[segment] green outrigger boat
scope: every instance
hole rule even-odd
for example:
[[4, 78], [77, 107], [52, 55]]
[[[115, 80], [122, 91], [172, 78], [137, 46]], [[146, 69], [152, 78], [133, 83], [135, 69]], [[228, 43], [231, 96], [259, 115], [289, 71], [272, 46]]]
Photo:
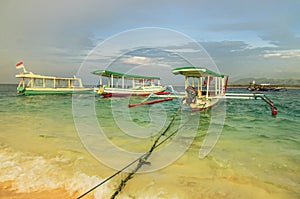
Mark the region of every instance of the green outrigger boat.
[[[140, 103], [136, 104], [129, 104], [128, 107], [132, 107], [151, 104], [169, 101], [173, 98], [180, 98], [182, 105], [189, 107], [194, 111], [199, 111], [207, 109], [212, 107], [216, 105], [222, 99], [261, 99], [269, 105], [271, 109], [272, 115], [277, 115], [277, 109], [274, 105], [273, 101], [265, 95], [260, 93], [226, 93], [229, 75], [220, 74], [203, 67], [187, 66], [173, 69], [172, 73], [175, 75], [183, 75], [185, 78], [184, 84], [185, 92], [183, 93], [174, 93], [163, 95], [159, 95], [151, 94], [147, 99]], [[164, 98], [168, 100], [160, 100], [146, 101], [151, 98]]]
[[[147, 96], [153, 93], [159, 95], [168, 94], [171, 92], [165, 92], [166, 87], [162, 85], [161, 86], [160, 77], [148, 76], [144, 76], [124, 73], [107, 70], [96, 70], [91, 73], [99, 76], [99, 87], [94, 89], [97, 94], [105, 98], [112, 97], [140, 96]], [[105, 81], [108, 84], [104, 84]]]
[[19, 74], [16, 75], [16, 77], [21, 79], [17, 88], [17, 93], [21, 95], [44, 95], [53, 94], [57, 95], [78, 94], [82, 94], [93, 93], [93, 88], [87, 88], [83, 87], [82, 82], [80, 78], [76, 78], [75, 76], [71, 78], [65, 78], [52, 76], [48, 76], [35, 74], [31, 72], [27, 72], [24, 66], [23, 67], [23, 62], [20, 62], [16, 65], [17, 69], [23, 68], [23, 71]]

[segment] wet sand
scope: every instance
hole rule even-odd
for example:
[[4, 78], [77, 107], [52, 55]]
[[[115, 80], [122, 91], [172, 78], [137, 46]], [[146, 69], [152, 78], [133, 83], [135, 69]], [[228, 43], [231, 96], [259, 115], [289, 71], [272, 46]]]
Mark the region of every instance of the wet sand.
[[67, 191], [62, 189], [58, 189], [36, 192], [24, 193], [20, 193], [15, 190], [14, 189], [12, 186], [12, 182], [10, 181], [5, 181], [7, 182], [0, 183], [0, 198], [7, 199], [23, 199], [27, 198], [46, 199], [61, 198], [66, 199], [70, 199], [75, 198], [75, 195], [70, 195]]

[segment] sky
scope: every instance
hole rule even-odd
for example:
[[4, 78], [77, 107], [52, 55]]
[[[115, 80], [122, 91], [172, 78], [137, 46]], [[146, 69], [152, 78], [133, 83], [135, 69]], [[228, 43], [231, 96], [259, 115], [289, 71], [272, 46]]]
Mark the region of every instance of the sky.
[[88, 73], [95, 69], [114, 69], [122, 72], [143, 73], [165, 77], [166, 84], [172, 77], [171, 68], [192, 64], [199, 66], [212, 67], [222, 73], [230, 75], [230, 81], [250, 77], [283, 78], [300, 79], [300, 0], [254, 0], [250, 1], [232, 0], [154, 0], [150, 1], [132, 0], [108, 0], [80, 0], [76, 1], [66, 0], [27, 0], [23, 1], [13, 0], [0, 0], [0, 23], [1, 27], [0, 36], [0, 83], [19, 83], [15, 76], [19, 72], [14, 65], [18, 62], [23, 61], [26, 69], [38, 74], [67, 77], [76, 74], [80, 76]]

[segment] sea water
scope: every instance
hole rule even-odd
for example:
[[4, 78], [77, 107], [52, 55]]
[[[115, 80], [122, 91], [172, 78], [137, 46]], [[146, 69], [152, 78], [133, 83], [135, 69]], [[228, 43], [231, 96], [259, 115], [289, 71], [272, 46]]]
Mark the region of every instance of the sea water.
[[[16, 96], [16, 85], [0, 85], [0, 198], [76, 198], [115, 173], [117, 169], [112, 166], [121, 167], [130, 163], [131, 159], [125, 157], [128, 152], [142, 154], [148, 151], [158, 136], [173, 122], [162, 138], [166, 139], [169, 134], [175, 134], [155, 150], [160, 151], [169, 148], [162, 157], [157, 153], [153, 153], [147, 164], [129, 180], [117, 198], [239, 198], [243, 199], [254, 198], [300, 198], [300, 92], [296, 89], [290, 89], [285, 92], [269, 92], [265, 94], [272, 99], [278, 110], [278, 116], [272, 117], [270, 107], [261, 100], [226, 100], [223, 105], [225, 109], [224, 119], [220, 122], [222, 127], [220, 136], [212, 151], [203, 159], [199, 158], [199, 149], [210, 127], [212, 119], [217, 112], [210, 110], [199, 113], [181, 111], [172, 122], [172, 118], [179, 107], [177, 101], [165, 102], [155, 105], [126, 108], [127, 104], [140, 102], [145, 99], [140, 97], [108, 99], [93, 98], [91, 107], [94, 112], [84, 111], [90, 108], [89, 104], [85, 104], [84, 96], [80, 96], [83, 111], [79, 112], [79, 118], [74, 113], [74, 96], [43, 95], [37, 96]], [[109, 198], [134, 165], [126, 171], [122, 172], [87, 195], [83, 198]], [[87, 118], [90, 113], [95, 115], [98, 129], [84, 133], [80, 132], [80, 117]], [[106, 141], [88, 138], [101, 132], [105, 134]], [[99, 154], [93, 154], [101, 147], [100, 156], [106, 157], [109, 163], [99, 160]], [[229, 89], [228, 92], [249, 92], [244, 89]], [[180, 138], [173, 149], [172, 144], [176, 137], [177, 132]], [[93, 126], [91, 118], [83, 130]], [[185, 151], [174, 158], [169, 158], [181, 150]], [[120, 152], [114, 152], [112, 146], [117, 146]], [[89, 140], [88, 146], [84, 140]], [[161, 166], [150, 170], [160, 164]]]

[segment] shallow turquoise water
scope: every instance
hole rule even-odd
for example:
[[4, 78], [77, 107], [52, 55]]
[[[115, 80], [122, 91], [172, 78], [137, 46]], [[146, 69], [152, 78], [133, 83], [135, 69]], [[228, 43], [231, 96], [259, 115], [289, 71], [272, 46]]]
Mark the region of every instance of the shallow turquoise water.
[[[286, 92], [265, 93], [273, 100], [278, 110], [278, 115], [273, 117], [268, 106], [262, 100], [226, 100], [226, 115], [221, 136], [211, 153], [205, 159], [198, 159], [199, 150], [210, 124], [213, 111], [199, 113], [189, 113], [185, 118], [177, 117], [169, 132], [174, 132], [179, 128], [180, 139], [174, 149], [165, 153], [165, 157], [159, 157], [162, 162], [178, 150], [195, 136], [187, 151], [169, 164], [150, 172], [137, 174], [126, 186], [120, 198], [294, 198], [300, 198], [300, 92], [296, 89], [291, 89]], [[63, 188], [75, 195], [79, 195], [116, 171], [97, 160], [84, 146], [76, 128], [77, 124], [73, 117], [72, 96], [16, 96], [16, 86], [0, 84], [0, 182], [12, 181], [14, 190], [20, 192], [30, 192]], [[111, 99], [100, 99], [96, 98], [94, 102], [96, 118], [106, 137], [123, 151], [137, 152], [142, 153], [148, 150], [157, 136], [169, 123], [178, 106], [178, 102], [167, 102], [160, 105], [137, 107], [127, 110], [128, 98]], [[114, 163], [125, 166], [129, 160], [112, 151], [111, 146], [97, 140], [91, 140], [95, 148], [105, 146], [102, 152]], [[125, 174], [124, 173], [90, 194], [97, 198], [105, 198], [109, 197]], [[162, 145], [158, 150], [171, 147], [172, 139]], [[242, 89], [229, 89], [229, 92], [248, 92]], [[131, 102], [139, 102], [144, 98], [130, 98]], [[128, 111], [130, 121], [125, 119], [124, 111]], [[156, 159], [154, 154], [151, 167], [154, 167]], [[138, 133], [142, 134], [147, 138], [135, 137]], [[154, 120], [159, 126], [151, 125]], [[86, 126], [87, 132], [91, 126]], [[180, 127], [181, 121], [184, 127]], [[197, 130], [193, 136], [195, 127]]]

